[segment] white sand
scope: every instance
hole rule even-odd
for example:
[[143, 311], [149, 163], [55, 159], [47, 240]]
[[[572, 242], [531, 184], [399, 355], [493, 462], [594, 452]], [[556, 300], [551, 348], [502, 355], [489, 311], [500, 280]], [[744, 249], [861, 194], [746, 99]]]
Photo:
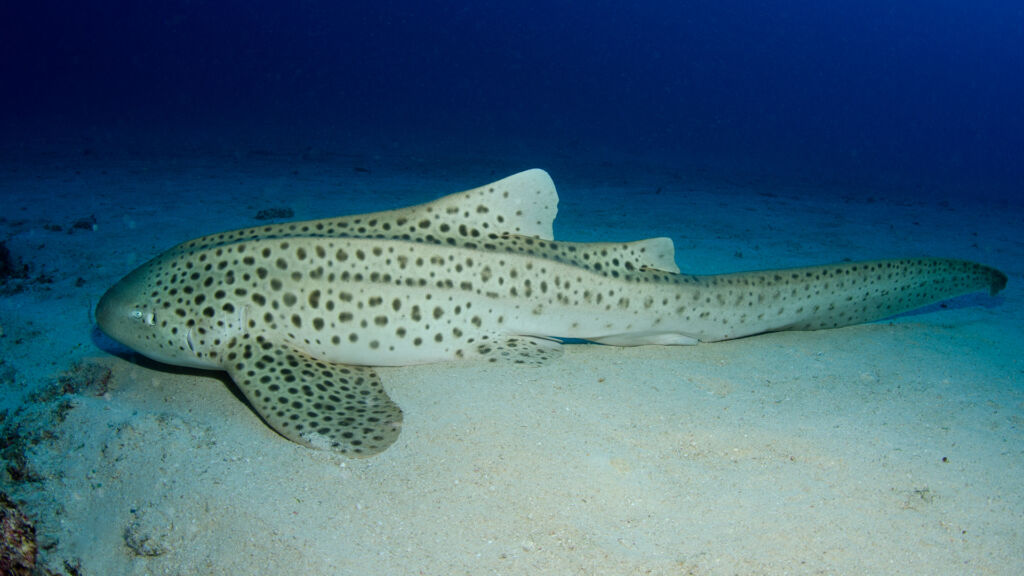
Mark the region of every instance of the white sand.
[[[6, 487], [37, 521], [48, 567], [79, 562], [84, 575], [203, 574], [1016, 574], [1024, 563], [1024, 316], [1022, 211], [1010, 206], [815, 199], [813, 185], [798, 189], [758, 183], [711, 184], [649, 170], [629, 181], [597, 178], [587, 165], [549, 167], [562, 196], [556, 234], [568, 240], [627, 239], [670, 234], [683, 270], [707, 273], [909, 255], [960, 256], [1000, 267], [1011, 276], [1009, 287], [1000, 297], [974, 296], [885, 323], [822, 332], [774, 334], [717, 344], [681, 348], [569, 346], [564, 357], [538, 368], [472, 363], [380, 369], [384, 386], [406, 414], [402, 435], [393, 448], [367, 461], [297, 447], [275, 434], [236, 398], [223, 375], [177, 371], [110, 355], [114, 345], [92, 331], [89, 308], [112, 282], [164, 248], [197, 235], [251, 225], [257, 209], [290, 205], [301, 219], [396, 207], [474, 186], [531, 165], [432, 168], [410, 159], [337, 157], [316, 164], [293, 158], [246, 160], [105, 161], [101, 158], [44, 161], [5, 174], [0, 184], [14, 205], [1, 227], [12, 251], [56, 277], [53, 285], [0, 299], [0, 351], [19, 379], [2, 390], [8, 409], [75, 360], [94, 359], [114, 369], [106, 395], [75, 394], [65, 421], [29, 453], [29, 464], [44, 480]], [[96, 231], [52, 232], [41, 229], [46, 222], [67, 223], [95, 212]], [[351, 171], [368, 161], [372, 174]]]

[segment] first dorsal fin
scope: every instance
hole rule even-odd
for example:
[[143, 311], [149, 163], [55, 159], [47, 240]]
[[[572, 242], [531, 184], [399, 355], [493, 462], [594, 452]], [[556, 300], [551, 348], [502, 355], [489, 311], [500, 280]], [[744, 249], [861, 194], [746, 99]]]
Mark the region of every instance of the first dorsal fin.
[[462, 236], [483, 237], [492, 233], [504, 233], [535, 237], [547, 240], [553, 240], [553, 223], [557, 213], [558, 196], [552, 180], [546, 171], [539, 169], [531, 169], [480, 187], [446, 196], [426, 204], [389, 212], [385, 214], [404, 216], [422, 225], [422, 219], [433, 220], [432, 226], [443, 236]]
[[553, 182], [547, 172], [540, 169], [531, 169], [476, 188], [448, 195], [427, 203], [394, 210], [319, 220], [303, 223], [308, 230], [303, 233], [335, 237], [388, 238], [454, 245], [473, 243], [498, 234], [511, 234], [553, 240], [553, 224], [557, 211], [558, 197]]
[[470, 243], [498, 234], [512, 234], [553, 240], [553, 222], [557, 213], [558, 197], [552, 179], [543, 169], [530, 169], [480, 187], [448, 195], [427, 203], [394, 210], [300, 222], [274, 224], [237, 230], [203, 237], [178, 245], [177, 250], [203, 249], [255, 238], [263, 239], [286, 238], [297, 235], [311, 237], [388, 238], [450, 245]]

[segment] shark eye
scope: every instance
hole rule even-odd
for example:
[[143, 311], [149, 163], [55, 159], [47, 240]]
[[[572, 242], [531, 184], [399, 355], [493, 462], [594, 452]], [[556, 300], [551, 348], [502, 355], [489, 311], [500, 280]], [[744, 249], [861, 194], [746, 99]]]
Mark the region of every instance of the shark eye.
[[131, 318], [135, 320], [142, 320], [146, 325], [152, 326], [156, 324], [156, 319], [155, 312], [147, 312], [140, 309], [133, 309], [130, 313]]

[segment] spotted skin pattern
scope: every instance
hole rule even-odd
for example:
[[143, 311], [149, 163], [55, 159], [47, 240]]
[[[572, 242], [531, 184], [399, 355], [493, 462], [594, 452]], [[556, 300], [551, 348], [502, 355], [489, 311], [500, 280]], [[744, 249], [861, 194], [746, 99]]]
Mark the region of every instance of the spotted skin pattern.
[[105, 294], [97, 308], [97, 322], [108, 335], [153, 359], [176, 365], [226, 370], [263, 419], [280, 434], [301, 444], [363, 457], [381, 452], [398, 438], [403, 414], [385, 393], [372, 366], [394, 366], [468, 358], [536, 364], [560, 353], [558, 338], [584, 339], [616, 346], [697, 344], [780, 330], [816, 330], [877, 320], [947, 298], [979, 290], [1000, 291], [1008, 279], [998, 270], [967, 261], [928, 258], [847, 263], [815, 267], [706, 276], [680, 274], [670, 239], [656, 238], [626, 243], [573, 243], [552, 240], [552, 225], [559, 200], [548, 174], [532, 169], [491, 184], [414, 207], [362, 215], [258, 227], [207, 236], [174, 247], [129, 274]]

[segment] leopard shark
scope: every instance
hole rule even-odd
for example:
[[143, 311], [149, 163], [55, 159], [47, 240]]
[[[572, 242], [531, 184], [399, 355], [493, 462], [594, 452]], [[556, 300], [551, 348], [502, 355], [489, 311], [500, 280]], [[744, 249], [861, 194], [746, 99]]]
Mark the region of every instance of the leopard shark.
[[404, 414], [386, 393], [374, 368], [474, 358], [536, 364], [558, 355], [565, 340], [584, 340], [612, 346], [685, 345], [734, 339], [773, 331], [828, 329], [879, 320], [962, 294], [983, 290], [995, 294], [1005, 287], [1008, 276], [993, 268], [964, 260], [925, 258], [849, 262], [801, 268], [709, 275], [681, 274], [670, 238], [653, 238], [630, 242], [588, 243], [555, 241], [552, 232], [559, 199], [548, 173], [535, 169], [424, 204], [381, 212], [261, 226], [209, 235], [177, 245], [133, 270], [103, 295], [96, 308], [97, 325], [110, 337], [149, 358], [170, 365], [226, 371], [263, 421], [284, 437], [302, 445], [364, 458], [382, 452], [398, 438]]

